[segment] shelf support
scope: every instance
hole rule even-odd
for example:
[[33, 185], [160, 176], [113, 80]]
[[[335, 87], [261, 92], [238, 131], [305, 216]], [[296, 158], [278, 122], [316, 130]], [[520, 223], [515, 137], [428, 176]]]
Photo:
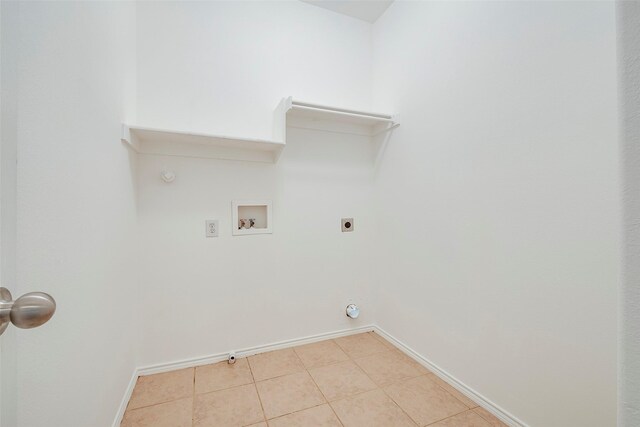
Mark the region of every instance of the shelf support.
[[378, 136], [382, 134], [386, 133], [400, 126], [400, 123], [392, 122], [393, 124], [390, 126], [386, 128], [371, 135], [373, 137]]

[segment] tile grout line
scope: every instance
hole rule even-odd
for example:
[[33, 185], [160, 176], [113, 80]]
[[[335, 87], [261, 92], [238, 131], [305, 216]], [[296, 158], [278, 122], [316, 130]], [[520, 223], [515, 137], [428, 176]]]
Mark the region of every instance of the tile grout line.
[[247, 358], [246, 356], [247, 362], [247, 363], [253, 382], [254, 388], [258, 397], [261, 408], [264, 421], [268, 426], [268, 422], [260, 394], [257, 388], [257, 383], [254, 376], [250, 361], [250, 356], [248, 356]]
[[[183, 397], [176, 399], [162, 402], [144, 406], [142, 407], [126, 410], [124, 414], [128, 413], [135, 412], [139, 410], [152, 408], [158, 406], [169, 404], [177, 402], [191, 398], [187, 396], [188, 397]], [[124, 416], [123, 419], [124, 421]], [[121, 423], [122, 425], [122, 420]]]
[[295, 414], [306, 411], [310, 409], [318, 408], [318, 407], [329, 404], [329, 402], [325, 402], [320, 404], [311, 406], [307, 408], [301, 409], [274, 417], [267, 420], [268, 423], [268, 421], [272, 421], [289, 416]]
[[[335, 411], [329, 400], [324, 394], [309, 371], [309, 369], [316, 369], [348, 362], [354, 363], [355, 366], [365, 374], [365, 375], [378, 389], [379, 387], [362, 369], [355, 361], [356, 359], [351, 356], [333, 339], [329, 339], [324, 342], [333, 342], [349, 359], [316, 366], [312, 368], [307, 368], [296, 350], [297, 346], [291, 348], [302, 365], [303, 369], [302, 370], [263, 380], [259, 382], [267, 381], [271, 379], [293, 374], [300, 372], [306, 372], [325, 400], [325, 402], [308, 408], [302, 409], [278, 416], [270, 419], [273, 420], [320, 406], [327, 404], [337, 418], [339, 423], [343, 425], [342, 421]], [[371, 391], [376, 389], [361, 392], [339, 399], [334, 400], [334, 402], [345, 399]], [[385, 347], [384, 351], [363, 356], [364, 357], [385, 352], [391, 350]]]
[[255, 381], [254, 382], [255, 384], [260, 383], [274, 379], [281, 378], [285, 376], [305, 371], [304, 367], [303, 369], [295, 371], [290, 372], [285, 374], [279, 375], [272, 377], [267, 378]]
[[[439, 420], [435, 421], [424, 426], [424, 427], [428, 427], [441, 422], [457, 416], [463, 414], [467, 412], [475, 412], [471, 409], [467, 409], [467, 410], [451, 415]], [[483, 420], [485, 419], [481, 417]]]
[[[391, 351], [388, 347], [384, 346], [384, 344], [379, 342], [378, 340], [375, 340], [385, 347], [384, 350], [378, 351], [364, 355], [359, 357], [355, 357], [350, 354], [349, 353], [345, 348], [338, 343], [337, 339], [333, 339], [331, 340], [335, 342], [335, 344], [339, 346], [342, 351], [352, 360], [354, 360], [379, 354], [383, 353], [387, 351]], [[344, 337], [340, 337], [343, 338], [352, 337], [357, 336], [362, 334], [356, 334], [350, 336]], [[365, 333], [363, 334], [367, 334], [369, 333]]]
[[[254, 379], [254, 383], [262, 382], [277, 378], [279, 378], [295, 373], [301, 372], [305, 370], [306, 370], [306, 368], [299, 357], [294, 350], [294, 353], [298, 359], [299, 363], [300, 361], [301, 368], [300, 370], [287, 373], [259, 380]], [[251, 357], [256, 357], [261, 355], [262, 354], [267, 354], [272, 352], [265, 352], [267, 353], [263, 353], [245, 357], [248, 359]], [[292, 350], [294, 349], [293, 347], [291, 348], [287, 348], [275, 350], [272, 351]], [[221, 362], [216, 362], [219, 363]], [[252, 375], [253, 377], [253, 372]]]
[[451, 418], [469, 411], [472, 411], [468, 408], [464, 410], [451, 415], [447, 416], [444, 418], [437, 420], [434, 422], [427, 425], [431, 425], [445, 420]]
[[[327, 404], [328, 406], [336, 417], [336, 418], [341, 425], [344, 426], [344, 425], [339, 417], [331, 405], [328, 398], [326, 396], [317, 383], [311, 374], [308, 369], [306, 371], [308, 376], [309, 376], [314, 384], [325, 400], [325, 403], [322, 404]], [[331, 365], [327, 365], [325, 366], [329, 366]]]
[[327, 366], [331, 366], [346, 362], [353, 361], [352, 359], [346, 359], [348, 360], [334, 361], [321, 365], [316, 365], [309, 367], [304, 366], [306, 367], [304, 369], [308, 370], [326, 367]]
[[280, 415], [279, 416], [268, 419], [263, 408], [263, 413], [265, 418], [265, 422], [269, 425], [268, 421], [283, 417], [289, 415], [309, 409], [311, 409], [328, 403], [327, 399], [317, 385], [304, 365], [300, 357], [295, 350], [295, 347], [292, 347], [293, 352], [302, 367], [301, 371], [296, 371], [270, 378], [265, 379], [258, 382], [263, 382], [271, 380], [277, 378], [281, 378], [285, 376], [296, 374], [304, 372], [309, 376], [316, 387], [326, 401], [318, 405], [314, 405], [308, 408], [304, 408], [299, 410]]
[[[383, 392], [385, 396], [411, 420], [416, 426], [420, 427], [420, 424], [412, 417], [386, 392], [385, 388], [393, 384], [396, 384], [410, 380], [414, 378], [418, 378], [422, 376], [428, 377], [428, 373], [423, 373], [416, 376], [411, 376], [393, 381], [385, 386], [379, 385], [369, 377], [374, 384], [378, 385], [379, 389]], [[379, 342], [386, 347], [386, 351], [392, 352], [399, 349], [395, 346], [393, 344], [384, 342], [382, 337], [378, 336], [375, 332], [368, 335], [371, 335]], [[448, 394], [458, 401], [455, 397], [434, 382], [435, 385], [439, 387]], [[362, 368], [354, 359], [354, 363], [368, 376], [366, 372]], [[466, 407], [465, 411], [470, 409], [465, 404], [461, 402], [462, 405]], [[378, 353], [373, 354], [382, 354], [383, 352]], [[454, 414], [454, 416], [459, 414]], [[438, 422], [443, 420], [438, 420]], [[446, 417], [445, 419], [450, 417]]]
[[416, 426], [420, 427], [420, 424], [409, 415], [392, 397], [385, 391], [383, 387], [380, 387], [380, 389], [383, 393], [395, 406], [401, 410], [401, 412], [405, 414]]
[[[350, 399], [357, 396], [377, 390], [382, 391], [385, 396], [390, 399], [392, 403], [402, 411], [415, 425], [419, 427], [419, 425], [384, 391], [383, 387], [371, 378], [357, 362], [358, 359], [362, 359], [367, 357], [390, 352], [398, 348], [392, 345], [390, 347], [376, 338], [376, 341], [380, 342], [385, 348], [384, 350], [361, 356], [357, 358], [348, 354], [345, 349], [336, 342], [337, 345], [346, 353], [350, 360], [355, 366], [377, 387], [371, 390], [362, 391], [343, 398], [334, 400], [333, 402]], [[327, 400], [328, 404], [341, 423], [342, 425], [342, 421], [333, 407], [330, 401]], [[399, 381], [403, 381], [407, 379], [397, 380]], [[334, 343], [337, 339], [333, 339]]]
[[[251, 356], [244, 357], [247, 361], [247, 365], [249, 368], [252, 379], [252, 384], [254, 384], [260, 403], [263, 414], [263, 418], [266, 423], [268, 421], [260, 395], [257, 390], [257, 383], [262, 382], [292, 374], [298, 372], [307, 372], [312, 381], [322, 395], [325, 400], [325, 402], [321, 404], [328, 404], [334, 413], [335, 414], [332, 406], [311, 375], [308, 369], [304, 364], [295, 347], [291, 347], [301, 367], [300, 371], [293, 372], [288, 374], [284, 374], [258, 381], [256, 381], [250, 361]], [[196, 399], [199, 394], [203, 395], [236, 388], [249, 384], [234, 385], [217, 390], [208, 391], [203, 393], [197, 393], [196, 386], [197, 376], [196, 372], [198, 367], [192, 367], [187, 369], [192, 369], [192, 391], [191, 395], [192, 401], [192, 411], [191, 415], [192, 421], [192, 427], [195, 425], [195, 413]], [[342, 353], [346, 355], [347, 359], [340, 361], [330, 363], [315, 367], [319, 368], [346, 362], [353, 362], [362, 372], [362, 368], [356, 363], [356, 359], [345, 352], [341, 346], [333, 339], [329, 339], [324, 342], [333, 342]], [[174, 402], [187, 398], [189, 397], [180, 397], [182, 398], [172, 399], [151, 404], [132, 409], [129, 409], [130, 400], [126, 406], [128, 411], [135, 411], [139, 409], [143, 409]], [[370, 354], [361, 357], [367, 357], [375, 354], [379, 354], [387, 351], [390, 349], [386, 349], [383, 351]], [[201, 366], [211, 366], [224, 361], [203, 365]], [[174, 371], [169, 371], [166, 373], [178, 371], [178, 369]], [[368, 375], [365, 372], [365, 376], [370, 379]], [[371, 380], [373, 384], [377, 384], [372, 380]], [[298, 411], [294, 411], [291, 413], [300, 412]], [[319, 406], [320, 405], [315, 405], [312, 407]], [[288, 415], [289, 414], [284, 414], [281, 416]], [[162, 373], [156, 375], [162, 375]]]
[[[344, 426], [344, 424], [333, 407], [332, 403], [353, 398], [360, 395], [380, 389], [386, 397], [407, 416], [414, 424], [419, 425], [386, 391], [383, 387], [388, 387], [393, 384], [400, 384], [415, 378], [425, 377], [447, 395], [466, 408], [461, 411], [430, 423], [424, 426], [429, 426], [470, 411], [489, 424], [493, 423], [495, 419], [489, 419], [478, 411], [482, 407], [469, 397], [467, 401], [475, 406], [470, 406], [452, 392], [462, 393], [454, 386], [439, 377], [433, 372], [427, 369], [419, 374], [393, 380], [384, 386], [378, 384], [357, 362], [368, 357], [396, 352], [400, 352], [401, 355], [406, 356], [404, 352], [374, 332], [365, 332], [354, 336], [361, 335], [370, 336], [377, 342], [384, 346], [383, 350], [355, 357], [351, 355], [337, 342], [337, 338], [331, 338], [323, 341], [332, 343], [348, 358], [344, 360], [332, 361], [328, 363], [307, 368], [302, 360], [297, 348], [315, 343], [299, 345], [301, 346], [290, 347], [300, 365], [300, 370], [257, 381], [254, 374], [250, 359], [256, 356], [244, 356], [251, 376], [255, 391], [258, 397], [262, 412], [264, 422], [269, 426], [269, 421], [264, 410], [264, 406], [256, 384], [300, 372], [305, 372], [324, 399], [323, 403], [277, 416], [272, 420], [327, 404], [340, 424]], [[348, 362], [353, 363], [360, 372], [376, 386], [376, 388], [349, 395], [331, 402], [327, 397], [311, 374], [311, 370], [333, 366]], [[249, 384], [236, 385], [203, 393], [197, 393], [196, 387], [197, 377], [197, 367], [191, 367], [193, 376], [191, 381], [192, 389], [191, 397], [192, 399], [191, 426], [195, 427], [195, 417], [196, 399], [199, 394], [205, 395], [244, 386]], [[131, 398], [127, 404], [124, 413], [176, 402], [189, 397], [182, 397], [159, 402], [136, 408], [130, 408]], [[224, 361], [207, 364], [201, 366], [213, 366]], [[443, 383], [439, 384], [434, 378], [440, 379]], [[285, 348], [272, 351], [287, 350]], [[444, 387], [449, 386], [451, 391]], [[176, 370], [167, 372], [174, 372], [181, 369]]]
[[[484, 420], [488, 422], [489, 424], [493, 424], [494, 420], [487, 419], [487, 418], [480, 413], [475, 410], [476, 409], [480, 408], [485, 409], [479, 406], [477, 407], [472, 409], [470, 409]], [[506, 426], [506, 424], [494, 416], [497, 420], [501, 424]], [[493, 416], [493, 414], [490, 414], [489, 412], [489, 414]]]
[[[129, 412], [136, 411], [140, 409], [144, 409], [156, 406], [175, 402], [189, 398], [189, 396], [184, 396], [180, 397], [167, 400], [164, 400], [150, 404], [149, 404], [134, 408], [130, 408], [131, 399], [127, 402], [127, 406], [125, 412]], [[195, 368], [182, 368], [174, 371], [170, 371], [161, 374], [163, 374], [174, 372], [185, 369], [194, 369], [195, 373]], [[138, 380], [140, 377], [138, 375]], [[195, 376], [194, 381], [195, 383]], [[136, 385], [137, 387], [137, 380]], [[135, 391], [135, 386], [134, 389]]]
[[[460, 399], [457, 397], [452, 393], [450, 391], [443, 387], [435, 381], [430, 378], [427, 378], [431, 381], [438, 387], [444, 391], [467, 408], [468, 410], [472, 410], [480, 406], [477, 405], [473, 407], [470, 407]], [[428, 377], [436, 374], [430, 373], [428, 374], [423, 374]], [[456, 388], [445, 382], [447, 384], [459, 392]], [[475, 403], [473, 400], [469, 399], [470, 400]]]
[[526, 423], [495, 403], [448, 372], [437, 364], [427, 358], [376, 324], [373, 332], [385, 338], [390, 342], [397, 343], [402, 353], [414, 360], [420, 365], [430, 370], [433, 374], [452, 386], [456, 390], [475, 403], [474, 410], [480, 409], [487, 412], [492, 418], [490, 422], [498, 422], [505, 427], [513, 426], [524, 427], [529, 427]]
[[[287, 414], [283, 414], [282, 416], [290, 415], [297, 412], [301, 412], [301, 411], [314, 408], [329, 403], [326, 397], [317, 384], [308, 370], [305, 366], [304, 363], [301, 358], [297, 353], [295, 350], [295, 347], [292, 348], [293, 352], [298, 359], [303, 368], [303, 371], [306, 373], [322, 396], [324, 399], [326, 401], [318, 405], [315, 405], [311, 407], [299, 410], [300, 411], [294, 411]], [[271, 418], [274, 419], [279, 417], [274, 417], [276, 418]]]
[[[349, 360], [331, 363], [313, 368], [313, 369], [322, 368], [328, 366], [332, 366], [341, 363], [351, 362], [376, 386], [376, 389], [381, 389], [382, 387], [375, 382], [364, 370], [357, 362], [357, 360], [389, 351], [393, 351], [391, 349], [387, 348], [383, 351], [372, 353], [358, 358], [354, 358], [347, 353], [337, 342], [336, 343], [349, 358]], [[376, 390], [374, 389], [355, 393], [349, 396], [346, 396], [342, 398], [333, 400], [335, 402], [346, 399], [369, 392]], [[331, 400], [325, 398], [331, 407]], [[336, 339], [332, 339], [331, 341], [336, 341]]]
[[[434, 375], [431, 373], [427, 373], [425, 374], [421, 374], [417, 376], [399, 379], [385, 386], [386, 387], [416, 378], [425, 377], [430, 381], [434, 383], [435, 386], [439, 388], [451, 397], [462, 404], [466, 409], [456, 413], [435, 421], [424, 426], [425, 427], [439, 422], [458, 415], [465, 412], [469, 411], [473, 411], [474, 408], [469, 407], [444, 388], [429, 378], [429, 375]], [[408, 416], [419, 426], [419, 423], [410, 416], [384, 389], [385, 388], [381, 387], [384, 393]], [[481, 418], [485, 418], [481, 416]]]
[[194, 427], [195, 423], [195, 415], [196, 395], [196, 369], [194, 366], [193, 371], [193, 382], [192, 403], [191, 424]]
[[343, 421], [339, 416], [333, 407], [331, 403], [332, 402], [328, 402], [328, 405], [331, 410], [334, 414], [338, 420], [339, 423], [344, 427], [344, 425]]
[[196, 393], [196, 396], [202, 396], [209, 395], [215, 393], [232, 390], [235, 389], [242, 387], [248, 386], [254, 384], [256, 384], [252, 382], [248, 383], [235, 385], [225, 388], [216, 390], [208, 391], [200, 393]]
[[369, 390], [357, 392], [348, 396], [333, 400], [327, 403], [329, 403], [329, 404], [345, 400], [350, 399], [357, 396], [381, 389], [380, 387], [376, 385], [376, 388]]
[[[345, 362], [351, 360], [347, 353], [336, 343], [334, 343], [338, 348], [347, 358], [346, 360], [334, 361], [321, 365], [307, 367], [302, 360], [302, 358], [295, 349], [302, 346], [297, 346], [292, 348], [298, 357], [301, 361], [305, 370], [320, 368], [326, 366], [333, 365]], [[330, 340], [315, 342], [317, 343], [305, 344], [308, 345], [317, 344], [327, 342], [331, 342], [335, 340], [331, 339]]]
[[[474, 406], [470, 407], [459, 398], [452, 393], [444, 387], [439, 384], [438, 381], [428, 378], [437, 385], [455, 398], [470, 409], [474, 409], [480, 407], [474, 400], [470, 398], [465, 396], [469, 401], [473, 402]], [[427, 373], [429, 374], [424, 374], [431, 377], [432, 376], [443, 382], [448, 385], [456, 391], [464, 396], [458, 389], [444, 380], [440, 378], [435, 374], [432, 372]]]
[[[337, 341], [337, 339], [331, 339], [349, 358], [349, 362], [353, 363], [377, 388], [356, 393], [333, 401], [336, 402], [343, 400], [347, 400], [360, 395], [377, 390], [382, 391], [384, 395], [388, 397], [396, 407], [397, 407], [417, 426], [419, 426], [391, 397], [387, 395], [382, 386], [372, 379], [357, 362], [357, 360], [393, 351], [398, 349], [390, 343], [388, 345], [376, 338], [373, 338], [378, 342], [384, 346], [384, 350], [378, 351], [358, 357], [354, 357], [347, 352]], [[325, 397], [326, 401], [342, 425], [342, 421], [333, 407], [332, 402]], [[348, 361], [341, 361], [317, 367], [317, 368], [334, 365], [339, 363], [343, 363]], [[416, 377], [408, 377], [396, 381], [404, 381]], [[421, 374], [417, 376], [418, 377], [427, 374]], [[313, 378], [310, 373], [309, 374], [314, 382]]]

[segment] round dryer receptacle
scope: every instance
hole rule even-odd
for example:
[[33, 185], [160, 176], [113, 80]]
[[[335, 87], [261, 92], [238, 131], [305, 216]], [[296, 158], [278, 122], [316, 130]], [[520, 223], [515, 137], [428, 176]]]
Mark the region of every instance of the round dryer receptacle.
[[357, 319], [360, 313], [360, 310], [358, 306], [354, 304], [349, 304], [346, 308], [346, 314], [349, 318], [356, 319]]

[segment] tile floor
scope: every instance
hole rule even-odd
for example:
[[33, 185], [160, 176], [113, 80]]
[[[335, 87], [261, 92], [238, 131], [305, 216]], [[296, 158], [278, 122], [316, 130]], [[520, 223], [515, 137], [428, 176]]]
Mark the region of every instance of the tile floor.
[[397, 426], [468, 427], [496, 427], [505, 425], [454, 388], [405, 355], [378, 335], [371, 332], [261, 354], [238, 360], [233, 366], [223, 362], [138, 378], [121, 427], [224, 427], [228, 426], [275, 427], [307, 426], [312, 427], [393, 427]]

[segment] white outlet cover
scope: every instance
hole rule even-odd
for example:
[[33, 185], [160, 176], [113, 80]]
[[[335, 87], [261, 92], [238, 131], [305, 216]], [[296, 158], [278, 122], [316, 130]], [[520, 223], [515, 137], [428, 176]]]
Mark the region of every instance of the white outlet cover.
[[219, 227], [219, 225], [218, 220], [206, 220], [206, 237], [218, 237]]

